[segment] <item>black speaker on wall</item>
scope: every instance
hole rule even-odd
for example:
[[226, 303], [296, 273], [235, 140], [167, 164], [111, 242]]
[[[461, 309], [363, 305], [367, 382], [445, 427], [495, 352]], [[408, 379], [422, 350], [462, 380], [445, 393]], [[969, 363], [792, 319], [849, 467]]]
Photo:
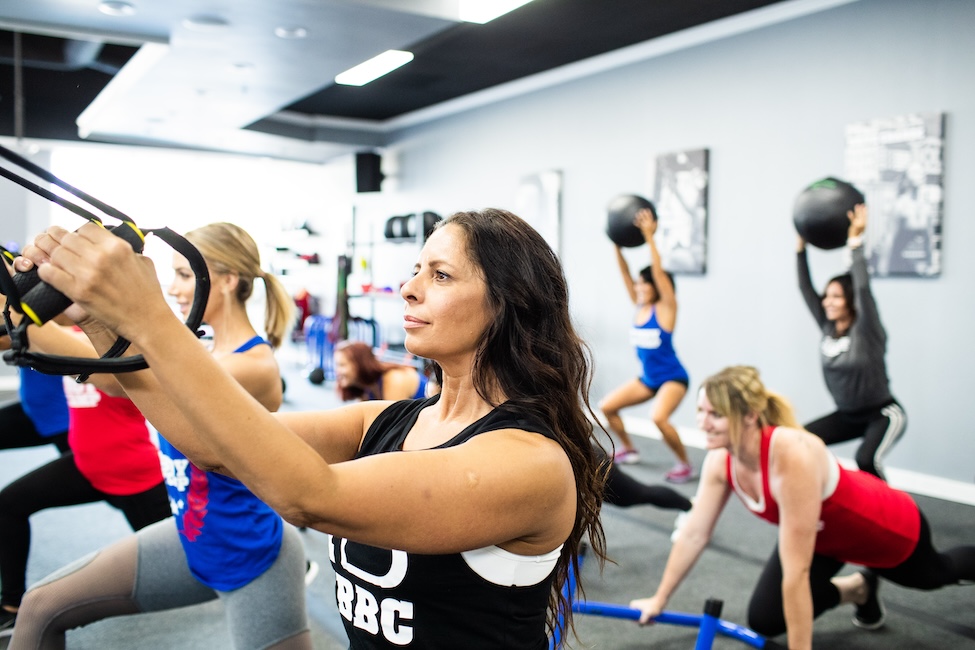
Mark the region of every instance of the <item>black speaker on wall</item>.
[[356, 154], [356, 180], [358, 193], [377, 192], [381, 190], [381, 183], [384, 177], [381, 171], [381, 166], [382, 160], [379, 154], [368, 152], [361, 152]]

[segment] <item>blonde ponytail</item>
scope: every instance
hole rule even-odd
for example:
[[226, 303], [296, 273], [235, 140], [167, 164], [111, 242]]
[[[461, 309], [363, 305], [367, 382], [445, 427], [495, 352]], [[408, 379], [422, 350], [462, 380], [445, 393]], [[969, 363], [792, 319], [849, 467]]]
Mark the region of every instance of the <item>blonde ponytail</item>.
[[186, 239], [196, 246], [205, 259], [212, 272], [236, 273], [238, 280], [235, 296], [242, 305], [251, 297], [255, 278], [264, 279], [266, 290], [265, 329], [268, 340], [274, 348], [279, 347], [292, 323], [295, 308], [294, 301], [277, 278], [261, 269], [259, 250], [253, 238], [239, 226], [228, 222], [219, 222], [206, 225], [185, 234]]
[[294, 323], [296, 307], [292, 298], [288, 293], [279, 279], [273, 275], [262, 271], [261, 277], [264, 281], [266, 289], [265, 331], [272, 347], [276, 348], [280, 347], [287, 333]]

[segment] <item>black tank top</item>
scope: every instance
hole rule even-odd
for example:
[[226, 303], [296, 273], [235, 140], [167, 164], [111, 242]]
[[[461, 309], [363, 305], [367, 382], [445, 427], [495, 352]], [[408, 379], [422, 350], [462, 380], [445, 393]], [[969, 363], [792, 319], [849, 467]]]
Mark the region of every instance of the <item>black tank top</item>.
[[[487, 581], [472, 570], [460, 554], [422, 555], [372, 547], [330, 535], [328, 550], [336, 576], [337, 603], [353, 650], [411, 648], [455, 650], [518, 649], [540, 650], [549, 647], [545, 631], [545, 618], [554, 571], [539, 583], [527, 586], [502, 586]], [[367, 432], [357, 457], [401, 451], [403, 442], [423, 408], [436, 402], [440, 395], [423, 400], [404, 400], [391, 405], [380, 414]], [[481, 433], [508, 428], [528, 430], [553, 438], [551, 432], [542, 424], [502, 404], [437, 448], [454, 447]]]

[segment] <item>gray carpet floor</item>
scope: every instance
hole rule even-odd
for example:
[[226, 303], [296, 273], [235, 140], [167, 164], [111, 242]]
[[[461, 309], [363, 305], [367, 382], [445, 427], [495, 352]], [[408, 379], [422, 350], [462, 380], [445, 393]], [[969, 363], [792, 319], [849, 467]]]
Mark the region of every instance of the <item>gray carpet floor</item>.
[[[851, 624], [852, 608], [845, 607], [826, 613], [815, 622], [815, 649], [879, 650], [975, 648], [975, 587], [952, 587], [933, 592], [919, 592], [884, 583], [882, 591], [888, 614], [887, 626], [876, 632], [862, 631]], [[743, 624], [751, 589], [775, 541], [775, 528], [748, 514], [733, 498], [718, 525], [712, 543], [669, 605], [670, 610], [698, 614], [709, 597], [723, 600], [722, 619]], [[632, 598], [651, 595], [667, 558], [676, 513], [643, 505], [626, 509], [605, 506], [604, 523], [612, 562], [601, 570], [595, 561], [586, 561], [581, 577], [588, 600], [626, 605]], [[173, 611], [105, 620], [69, 634], [69, 648], [80, 650], [144, 648], [169, 648], [219, 650], [231, 647], [218, 602]], [[33, 535], [28, 580], [38, 580], [61, 566], [130, 533], [123, 516], [104, 503], [42, 511], [32, 518]], [[666, 625], [641, 627], [631, 621], [595, 616], [576, 616], [577, 640], [570, 637], [573, 648], [686, 650], [695, 646], [696, 629]], [[315, 649], [324, 650], [348, 647], [335, 606], [324, 535], [316, 531], [303, 531], [307, 554], [321, 566], [321, 572], [308, 590], [308, 606]], [[916, 497], [932, 525], [936, 546], [945, 548], [959, 544], [975, 544], [975, 508], [927, 497]], [[333, 386], [308, 383], [301, 358], [281, 362], [288, 385], [284, 410], [326, 409], [338, 403]], [[647, 483], [660, 483], [672, 463], [669, 453], [658, 440], [637, 438], [642, 462], [624, 469], [634, 477]], [[54, 449], [40, 448], [0, 452], [0, 486], [54, 457]], [[742, 643], [719, 636], [713, 648], [745, 648]], [[690, 497], [696, 488], [696, 481], [676, 488]], [[691, 449], [693, 461], [699, 465], [704, 452]]]

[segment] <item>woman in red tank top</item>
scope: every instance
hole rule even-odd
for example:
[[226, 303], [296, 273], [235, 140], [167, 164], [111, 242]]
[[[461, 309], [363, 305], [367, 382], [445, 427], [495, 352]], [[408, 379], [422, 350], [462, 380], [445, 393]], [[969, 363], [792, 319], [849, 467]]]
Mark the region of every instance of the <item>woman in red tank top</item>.
[[[662, 611], [675, 588], [688, 573], [710, 540], [710, 533], [730, 495], [736, 493], [748, 510], [779, 527], [779, 541], [766, 565], [750, 600], [748, 625], [767, 637], [787, 633], [789, 649], [811, 649], [813, 620], [818, 615], [843, 603], [855, 605], [854, 624], [869, 630], [883, 626], [885, 613], [878, 595], [879, 576], [903, 586], [928, 590], [975, 579], [975, 546], [962, 546], [941, 553], [933, 548], [928, 524], [913, 499], [866, 472], [843, 469], [818, 437], [800, 428], [788, 402], [765, 388], [755, 368], [738, 366], [727, 368], [705, 380], [698, 397], [698, 424], [707, 436], [708, 451], [695, 503], [672, 549], [657, 592], [652, 597], [632, 601], [632, 606], [642, 610], [641, 623], [645, 623]], [[836, 576], [847, 561], [869, 567], [852, 575]]]

